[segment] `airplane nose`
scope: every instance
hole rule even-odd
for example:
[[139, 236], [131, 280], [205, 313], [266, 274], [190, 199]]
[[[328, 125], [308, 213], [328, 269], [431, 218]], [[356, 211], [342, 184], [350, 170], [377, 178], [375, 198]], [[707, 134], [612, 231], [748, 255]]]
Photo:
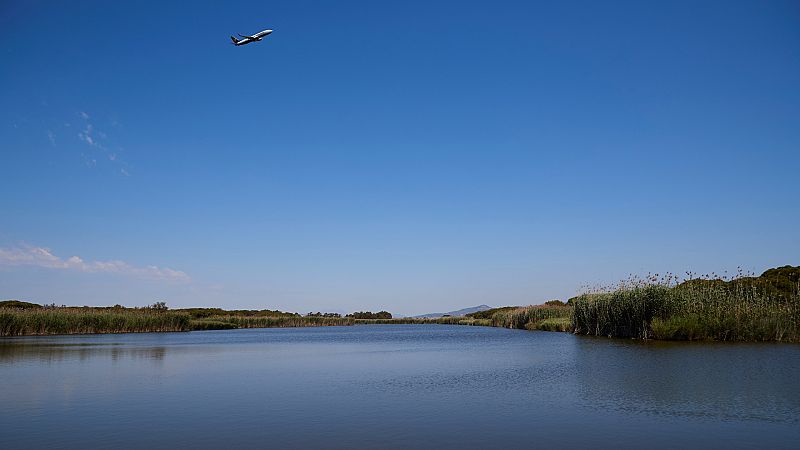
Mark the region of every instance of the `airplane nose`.
[[271, 34], [273, 31], [274, 30], [266, 30], [266, 34]]

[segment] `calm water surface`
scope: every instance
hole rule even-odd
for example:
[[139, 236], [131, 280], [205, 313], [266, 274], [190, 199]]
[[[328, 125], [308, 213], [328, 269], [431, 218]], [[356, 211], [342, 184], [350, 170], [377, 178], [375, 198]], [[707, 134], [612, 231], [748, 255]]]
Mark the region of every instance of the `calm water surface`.
[[567, 334], [446, 325], [364, 326], [0, 339], [0, 448], [238, 447], [243, 448], [544, 448], [551, 447], [574, 448], [800, 448], [800, 346], [783, 344], [670, 344], [578, 337]]

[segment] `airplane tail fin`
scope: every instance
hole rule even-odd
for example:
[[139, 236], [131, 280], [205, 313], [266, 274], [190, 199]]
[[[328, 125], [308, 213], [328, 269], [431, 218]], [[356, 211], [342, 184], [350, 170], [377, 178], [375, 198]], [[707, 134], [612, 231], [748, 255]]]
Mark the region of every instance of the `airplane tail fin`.
[[238, 40], [235, 37], [231, 36], [230, 35], [231, 41], [232, 39], [233, 44], [238, 44]]

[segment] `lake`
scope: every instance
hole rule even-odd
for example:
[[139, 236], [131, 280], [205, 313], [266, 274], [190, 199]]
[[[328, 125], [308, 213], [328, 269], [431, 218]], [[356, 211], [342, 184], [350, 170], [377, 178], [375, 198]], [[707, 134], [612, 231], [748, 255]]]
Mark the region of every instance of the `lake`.
[[236, 447], [241, 448], [578, 448], [798, 448], [800, 444], [800, 344], [710, 344], [648, 342], [575, 336], [568, 334], [449, 325], [367, 325], [346, 327], [258, 329], [194, 332], [11, 338], [0, 339], [0, 448]]

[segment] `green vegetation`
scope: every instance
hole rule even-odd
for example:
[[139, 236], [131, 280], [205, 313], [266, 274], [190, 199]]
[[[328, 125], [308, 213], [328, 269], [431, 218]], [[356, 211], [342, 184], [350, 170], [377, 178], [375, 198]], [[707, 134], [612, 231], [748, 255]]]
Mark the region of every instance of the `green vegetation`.
[[43, 335], [72, 334], [184, 331], [190, 330], [190, 320], [187, 314], [169, 312], [157, 312], [145, 309], [85, 308], [56, 308], [50, 307], [28, 308], [5, 308], [0, 308], [0, 336]]
[[508, 306], [504, 307], [500, 307], [472, 313], [466, 314], [466, 317], [477, 319], [491, 319], [494, 314], [498, 312], [512, 310], [520, 308], [519, 306]]
[[110, 307], [70, 307], [42, 306], [37, 304], [17, 301], [5, 301], [0, 304], [0, 336], [112, 333], [211, 330], [247, 328], [295, 327], [353, 325], [354, 319], [320, 315], [302, 316], [298, 314], [269, 310], [238, 310], [228, 311], [218, 308], [194, 308], [169, 311], [164, 302], [157, 302], [145, 308], [128, 308], [118, 305]]
[[191, 330], [216, 330], [246, 328], [304, 327], [327, 326], [340, 326], [353, 325], [353, 319], [341, 318], [339, 314], [333, 313], [310, 313], [304, 317], [299, 314], [266, 309], [262, 310], [224, 310], [220, 308], [190, 308], [178, 310], [190, 315], [191, 319], [190, 326]]
[[558, 317], [556, 318], [550, 318], [541, 320], [534, 322], [528, 322], [525, 327], [527, 330], [534, 330], [556, 332], [572, 332], [572, 322], [570, 317]]
[[416, 318], [412, 317], [384, 319], [356, 319], [355, 324], [437, 324], [460, 325], [478, 325], [489, 326], [491, 322], [487, 319], [476, 319], [465, 316], [444, 316], [446, 317], [432, 318]]
[[179, 309], [174, 311], [184, 312], [190, 315], [190, 317], [194, 319], [207, 318], [214, 316], [233, 316], [256, 317], [300, 317], [301, 314], [284, 312], [276, 310], [270, 310], [266, 309], [262, 310], [224, 310], [220, 308], [188, 308], [184, 309]]
[[7, 300], [5, 301], [0, 301], [0, 308], [13, 308], [28, 309], [32, 309], [41, 308], [42, 306], [38, 304], [21, 301], [15, 300]]
[[781, 341], [800, 342], [800, 267], [786, 266], [766, 271], [759, 277], [747, 277], [737, 276], [731, 279], [717, 277], [692, 279], [678, 284], [673, 276], [662, 277], [624, 283], [615, 290], [585, 294], [574, 299], [573, 332], [580, 334], [648, 339], [746, 341]]
[[334, 313], [328, 312], [324, 313], [318, 312], [314, 313], [310, 312], [305, 316], [308, 317], [315, 317], [336, 318], [340, 318], [342, 314], [338, 313]]
[[346, 317], [350, 317], [356, 319], [392, 319], [392, 314], [387, 311], [381, 311], [377, 313], [373, 313], [368, 311], [366, 312], [357, 312], [350, 314], [346, 315]]
[[747, 341], [777, 341], [800, 342], [800, 267], [785, 266], [765, 271], [760, 277], [746, 276], [740, 271], [732, 277], [720, 276], [713, 274], [697, 278], [691, 273], [687, 273], [689, 279], [680, 283], [674, 275], [661, 276], [655, 275], [642, 280], [630, 279], [610, 289], [601, 289], [570, 299], [566, 304], [558, 300], [551, 300], [540, 306], [516, 307], [502, 307], [470, 314], [466, 318], [450, 317], [437, 320], [397, 319], [390, 323], [442, 323], [484, 325], [520, 329], [571, 332], [590, 335], [647, 339]]
[[224, 316], [214, 316], [202, 319], [195, 319], [191, 321], [191, 326], [193, 330], [229, 329], [238, 328], [264, 328], [287, 327], [307, 327], [330, 326], [346, 326], [354, 324], [354, 319], [350, 318], [309, 316], [279, 316], [275, 317], [261, 316], [243, 316], [228, 315]]
[[652, 276], [642, 280], [633, 278], [609, 289], [598, 289], [570, 299], [567, 303], [557, 300], [548, 301], [544, 305], [523, 307], [509, 306], [458, 316], [447, 316], [436, 318], [393, 318], [389, 312], [356, 312], [343, 317], [336, 313], [310, 313], [306, 316], [274, 310], [225, 310], [218, 308], [192, 308], [169, 311], [164, 302], [157, 302], [145, 308], [105, 307], [67, 307], [45, 306], [14, 300], [0, 301], [0, 336], [206, 330], [246, 328], [341, 326], [360, 324], [441, 324], [487, 326], [534, 330], [570, 332], [577, 334], [645, 339], [800, 342], [800, 267], [785, 266], [765, 271], [760, 277], [745, 276], [740, 272], [730, 278], [715, 275], [700, 277], [687, 273], [689, 279], [680, 283], [674, 275]]
[[567, 306], [567, 304], [560, 300], [556, 299], [554, 300], [547, 301], [543, 304], [545, 305], [548, 306]]
[[565, 306], [541, 306], [515, 307], [505, 307], [468, 314], [464, 316], [447, 316], [436, 318], [415, 318], [411, 317], [388, 319], [356, 319], [355, 324], [435, 324], [487, 326], [549, 331], [571, 331], [571, 324], [570, 320], [572, 308]]
[[548, 306], [543, 305], [537, 306], [520, 307], [499, 311], [492, 315], [491, 320], [492, 326], [519, 329], [535, 329], [538, 322], [550, 319], [557, 319], [570, 318], [572, 313], [572, 308], [564, 306]]

